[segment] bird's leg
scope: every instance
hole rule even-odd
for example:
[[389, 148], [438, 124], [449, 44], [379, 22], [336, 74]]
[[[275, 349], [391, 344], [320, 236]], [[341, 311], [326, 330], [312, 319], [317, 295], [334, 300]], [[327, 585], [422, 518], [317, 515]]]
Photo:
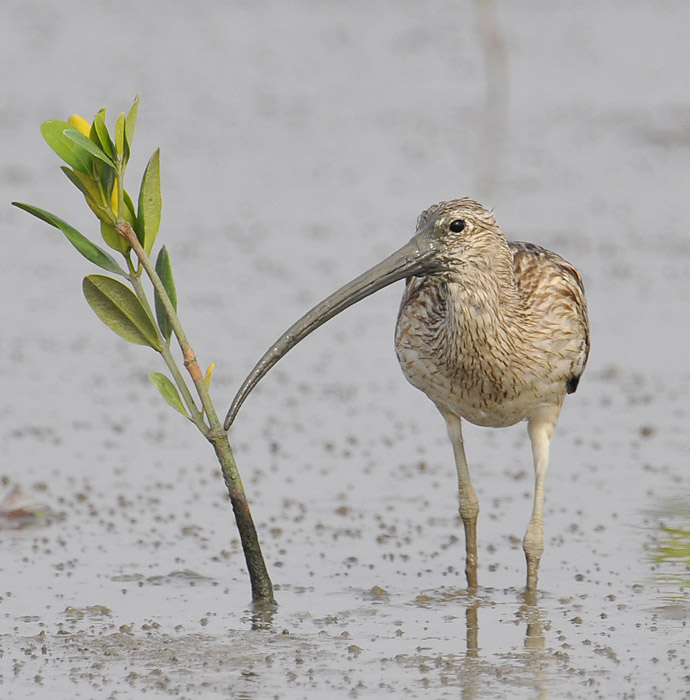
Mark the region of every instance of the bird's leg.
[[466, 566], [465, 570], [469, 592], [475, 592], [477, 588], [477, 520], [479, 509], [478, 501], [475, 490], [472, 484], [465, 455], [460, 418], [443, 412], [450, 438], [453, 446], [459, 485], [459, 508], [465, 532], [466, 554]]
[[550, 441], [554, 431], [561, 407], [545, 406], [531, 417], [528, 424], [528, 431], [532, 448], [535, 472], [535, 489], [533, 510], [523, 542], [523, 546], [527, 563], [527, 591], [532, 592], [536, 591], [538, 576], [538, 568], [544, 549], [543, 519], [544, 483], [549, 461], [549, 451]]

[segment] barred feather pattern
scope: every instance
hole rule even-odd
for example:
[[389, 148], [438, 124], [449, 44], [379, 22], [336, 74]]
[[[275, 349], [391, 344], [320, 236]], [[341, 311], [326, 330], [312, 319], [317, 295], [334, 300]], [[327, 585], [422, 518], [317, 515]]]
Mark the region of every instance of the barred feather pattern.
[[[565, 394], [574, 391], [586, 364], [589, 351], [589, 328], [583, 283], [577, 269], [559, 255], [530, 243], [506, 241], [491, 212], [471, 200], [457, 200], [436, 205], [419, 215], [418, 229], [433, 225], [446, 232], [446, 267], [441, 273], [408, 279], [398, 318], [395, 337], [397, 355], [407, 380], [425, 393], [442, 410], [481, 426], [504, 427], [530, 418], [539, 407], [552, 406], [560, 410]], [[466, 229], [455, 237], [447, 233], [449, 219], [455, 217], [466, 222]]]

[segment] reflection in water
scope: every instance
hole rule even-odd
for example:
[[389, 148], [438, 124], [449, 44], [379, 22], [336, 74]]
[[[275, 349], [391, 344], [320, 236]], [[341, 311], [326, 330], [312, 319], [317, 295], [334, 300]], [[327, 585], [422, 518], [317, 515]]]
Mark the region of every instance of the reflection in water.
[[656, 519], [658, 523], [647, 546], [647, 553], [654, 565], [654, 581], [665, 588], [664, 594], [667, 599], [677, 600], [686, 598], [686, 594], [681, 588], [690, 586], [690, 507], [687, 500], [674, 497], [659, 501], [655, 508], [647, 512]]
[[478, 613], [479, 603], [478, 601], [473, 604], [468, 606], [466, 610], [466, 624], [467, 632], [466, 636], [467, 656], [475, 658], [478, 656], [478, 632], [479, 628], [478, 623]]
[[470, 700], [478, 697], [482, 687], [481, 681], [483, 673], [482, 665], [479, 661], [479, 635], [478, 612], [480, 605], [480, 601], [471, 599], [465, 610], [466, 624], [466, 655], [461, 670], [461, 682], [462, 698]]
[[485, 93], [484, 111], [481, 122], [483, 126], [480, 143], [476, 156], [476, 191], [480, 197], [492, 198], [501, 170], [501, 161], [504, 154], [508, 122], [508, 57], [505, 43], [498, 20], [495, 3], [484, 0], [477, 0], [475, 4], [477, 33], [484, 57]]
[[515, 616], [518, 621], [525, 624], [524, 652], [502, 655], [500, 662], [482, 658], [480, 642], [480, 628], [481, 608], [489, 605], [477, 599], [469, 601], [465, 611], [466, 623], [466, 655], [463, 663], [461, 676], [462, 698], [466, 700], [485, 696], [486, 684], [482, 682], [484, 678], [501, 678], [508, 683], [517, 683], [521, 686], [526, 683], [533, 687], [539, 700], [547, 700], [548, 696], [547, 673], [550, 656], [547, 652], [541, 611], [536, 601], [536, 592], [519, 593], [520, 604]]
[[525, 648], [529, 649], [536, 652], [543, 652], [545, 649], [545, 638], [543, 632], [543, 626], [541, 616], [541, 612], [536, 603], [536, 591], [532, 590], [524, 593], [525, 604], [519, 610], [517, 614], [518, 618], [526, 620], [526, 625]]
[[661, 528], [662, 535], [657, 541], [657, 550], [654, 554], [653, 558], [656, 563], [668, 564], [675, 568], [675, 571], [662, 573], [658, 577], [665, 583], [676, 584], [680, 586], [690, 586], [690, 530], [666, 527]]
[[528, 660], [533, 678], [533, 685], [540, 700], [548, 699], [547, 674], [547, 669], [549, 661], [549, 656], [546, 652], [546, 642], [544, 634], [544, 626], [542, 620], [542, 613], [537, 603], [536, 596], [536, 591], [525, 591], [522, 595], [523, 602], [515, 616], [526, 623], [524, 647], [528, 650]]
[[277, 610], [277, 604], [261, 601], [253, 602], [250, 610], [251, 628], [254, 631], [272, 631], [273, 620]]

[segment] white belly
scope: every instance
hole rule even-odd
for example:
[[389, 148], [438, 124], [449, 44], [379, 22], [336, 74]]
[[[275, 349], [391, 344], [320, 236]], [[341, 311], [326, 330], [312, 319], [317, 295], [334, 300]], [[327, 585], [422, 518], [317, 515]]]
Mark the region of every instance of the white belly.
[[428, 396], [440, 409], [484, 427], [505, 427], [530, 418], [537, 408], [545, 405], [560, 406], [565, 395], [566, 358], [560, 350], [544, 352], [544, 348], [515, 347], [512, 335], [500, 335], [485, 323], [476, 308], [471, 315], [462, 310], [449, 308], [449, 301], [439, 303], [439, 298], [418, 296], [402, 304], [396, 329], [396, 352], [403, 372], [410, 383]]
[[516, 383], [509, 390], [496, 391], [494, 385], [475, 375], [471, 378], [461, 373], [450, 373], [436, 363], [425, 353], [421, 355], [414, 349], [403, 343], [396, 343], [397, 354], [404, 375], [411, 384], [423, 392], [442, 410], [463, 418], [474, 424], [485, 427], [506, 427], [527, 419], [542, 405], [561, 405], [565, 392], [562, 384], [547, 386], [542, 381], [538, 387]]

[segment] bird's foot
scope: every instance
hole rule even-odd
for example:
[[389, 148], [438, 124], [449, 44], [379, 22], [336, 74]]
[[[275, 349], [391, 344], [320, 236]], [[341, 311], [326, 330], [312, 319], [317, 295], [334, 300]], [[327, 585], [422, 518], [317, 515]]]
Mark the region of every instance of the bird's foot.
[[476, 556], [473, 563], [470, 562], [470, 558], [468, 557], [465, 570], [467, 581], [468, 589], [468, 593], [472, 595], [476, 593], [478, 585], [477, 568]]
[[527, 565], [527, 591], [532, 591], [536, 592], [538, 579], [538, 571], [541, 558], [544, 551], [543, 526], [539, 519], [532, 519], [529, 524], [523, 542], [523, 549], [525, 553]]
[[476, 593], [478, 584], [477, 569], [478, 560], [477, 551], [477, 531], [476, 529], [478, 508], [469, 515], [466, 513], [462, 513], [466, 544], [466, 563], [465, 570], [468, 587], [468, 592], [472, 594]]
[[538, 571], [540, 559], [539, 557], [533, 558], [526, 554], [527, 564], [527, 572], [526, 593], [532, 598], [536, 595], [538, 579]]

